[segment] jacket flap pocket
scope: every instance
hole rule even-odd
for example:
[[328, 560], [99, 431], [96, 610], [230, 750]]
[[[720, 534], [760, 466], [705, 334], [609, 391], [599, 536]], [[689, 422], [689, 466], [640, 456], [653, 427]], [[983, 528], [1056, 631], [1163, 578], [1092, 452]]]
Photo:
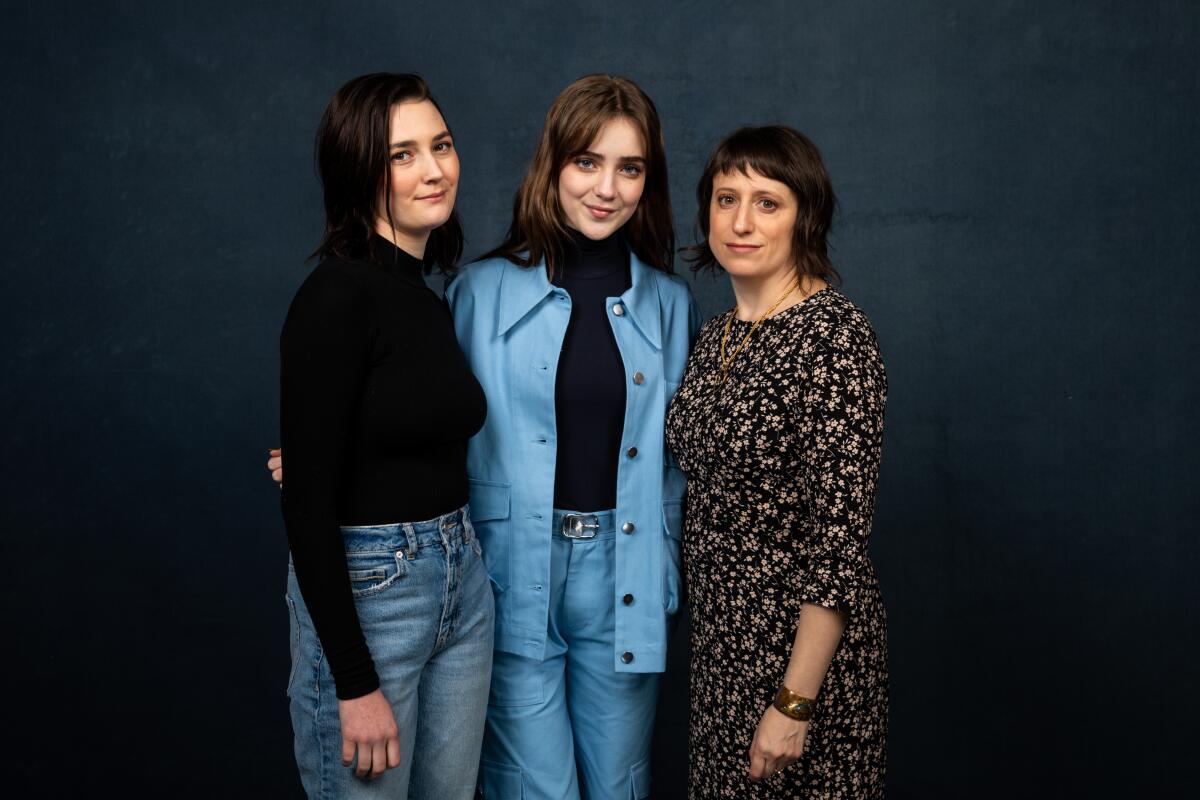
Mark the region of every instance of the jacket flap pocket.
[[511, 492], [511, 485], [507, 483], [470, 479], [470, 490], [469, 510], [471, 519], [476, 522], [507, 518], [510, 514]]

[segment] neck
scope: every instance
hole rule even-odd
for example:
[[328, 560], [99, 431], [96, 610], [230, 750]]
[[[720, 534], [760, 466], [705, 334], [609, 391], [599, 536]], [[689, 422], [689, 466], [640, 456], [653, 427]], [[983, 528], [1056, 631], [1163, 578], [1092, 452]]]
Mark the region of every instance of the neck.
[[386, 219], [377, 220], [376, 231], [378, 235], [415, 258], [423, 261], [427, 243], [429, 238], [429, 231], [418, 234], [412, 234], [393, 227], [388, 224]]
[[[794, 269], [787, 269], [768, 276], [731, 276], [731, 282], [737, 303], [736, 316], [740, 321], [756, 321], [770, 310], [773, 315], [793, 306], [827, 286], [823, 280], [806, 277], [796, 286], [796, 274]], [[794, 288], [787, 297], [779, 301], [790, 288]]]

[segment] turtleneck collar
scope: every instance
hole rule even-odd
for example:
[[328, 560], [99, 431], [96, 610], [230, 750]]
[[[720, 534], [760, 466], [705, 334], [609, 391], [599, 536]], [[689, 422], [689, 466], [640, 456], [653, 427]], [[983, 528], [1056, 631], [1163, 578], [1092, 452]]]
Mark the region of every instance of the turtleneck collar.
[[569, 237], [564, 248], [563, 273], [575, 277], [587, 278], [604, 276], [627, 266], [628, 256], [624, 241], [619, 230], [603, 240], [593, 240], [577, 230], [569, 229]]
[[371, 260], [386, 272], [404, 282], [417, 287], [425, 288], [426, 284], [423, 276], [424, 270], [424, 265], [422, 261], [383, 237], [375, 234], [370, 239]]

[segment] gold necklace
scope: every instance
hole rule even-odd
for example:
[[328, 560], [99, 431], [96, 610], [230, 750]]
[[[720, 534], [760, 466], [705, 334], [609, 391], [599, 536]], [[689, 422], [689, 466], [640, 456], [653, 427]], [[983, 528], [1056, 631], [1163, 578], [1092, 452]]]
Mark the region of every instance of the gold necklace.
[[720, 344], [720, 372], [719, 383], [723, 384], [728, 376], [729, 369], [733, 361], [748, 342], [754, 332], [799, 286], [798, 278], [794, 278], [785, 292], [766, 312], [753, 322], [749, 330], [741, 342], [727, 358], [726, 355], [726, 343], [737, 311], [737, 307], [731, 312], [724, 329]]

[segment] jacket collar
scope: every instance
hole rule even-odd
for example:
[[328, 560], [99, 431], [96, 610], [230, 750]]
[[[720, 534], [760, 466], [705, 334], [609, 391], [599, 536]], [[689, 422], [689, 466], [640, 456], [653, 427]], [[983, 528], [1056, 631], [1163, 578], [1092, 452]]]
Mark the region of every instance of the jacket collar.
[[[506, 260], [501, 278], [496, 334], [502, 336], [540, 304], [554, 289], [547, 276], [544, 259], [531, 267], [520, 267]], [[630, 251], [631, 285], [620, 298], [630, 317], [641, 332], [655, 349], [661, 349], [661, 311], [655, 269], [645, 264]]]

